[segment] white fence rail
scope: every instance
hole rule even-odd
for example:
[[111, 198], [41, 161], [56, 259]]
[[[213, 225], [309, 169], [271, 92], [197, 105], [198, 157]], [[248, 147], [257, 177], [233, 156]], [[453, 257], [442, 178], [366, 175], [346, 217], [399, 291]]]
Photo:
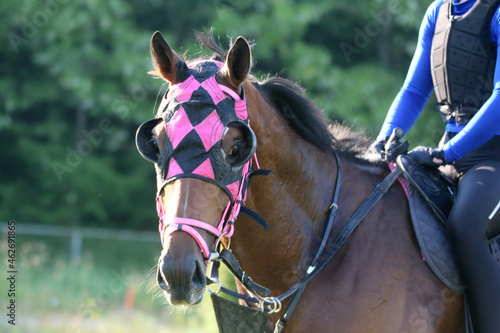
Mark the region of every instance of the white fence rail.
[[[155, 242], [159, 242], [159, 235], [157, 232], [114, 229], [103, 228], [83, 227], [55, 226], [49, 225], [31, 224], [15, 222], [15, 234], [48, 236], [61, 237], [69, 237], [71, 240], [71, 261], [76, 264], [80, 262], [82, 253], [82, 238], [97, 239], [107, 239], [133, 241]], [[0, 222], [0, 233], [8, 233], [9, 227], [8, 222]]]

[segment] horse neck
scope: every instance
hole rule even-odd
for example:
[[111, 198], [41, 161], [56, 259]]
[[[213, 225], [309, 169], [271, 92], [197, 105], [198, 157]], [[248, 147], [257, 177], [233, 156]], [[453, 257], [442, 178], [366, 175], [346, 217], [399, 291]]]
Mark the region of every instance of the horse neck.
[[257, 212], [269, 222], [270, 228], [266, 231], [261, 230], [256, 224], [244, 221], [237, 224], [232, 248], [245, 270], [259, 282], [275, 290], [284, 290], [300, 279], [310, 263], [316, 246], [320, 242], [325, 219], [332, 201], [337, 172], [337, 167], [334, 156], [321, 151], [316, 147], [300, 138], [277, 112], [261, 98], [256, 98], [257, 89], [245, 87], [248, 104], [250, 123], [256, 134], [258, 142], [257, 155], [261, 168], [273, 170], [268, 177], [255, 177], [250, 186], [246, 205]]

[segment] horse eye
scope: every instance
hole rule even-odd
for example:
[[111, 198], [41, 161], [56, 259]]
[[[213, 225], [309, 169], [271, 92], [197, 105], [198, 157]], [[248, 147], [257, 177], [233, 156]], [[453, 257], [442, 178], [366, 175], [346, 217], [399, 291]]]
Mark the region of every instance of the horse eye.
[[246, 150], [246, 145], [244, 141], [242, 140], [236, 140], [238, 141], [234, 142], [227, 156], [226, 155], [226, 160], [229, 165], [233, 166], [240, 163], [244, 158], [244, 154]]
[[222, 139], [222, 154], [227, 164], [234, 170], [241, 167], [251, 159], [256, 149], [256, 142], [254, 133], [247, 125], [236, 122], [232, 122], [227, 126]]
[[160, 151], [156, 137], [153, 136], [149, 142], [149, 144], [154, 152], [155, 152], [157, 157], [159, 156], [160, 152]]

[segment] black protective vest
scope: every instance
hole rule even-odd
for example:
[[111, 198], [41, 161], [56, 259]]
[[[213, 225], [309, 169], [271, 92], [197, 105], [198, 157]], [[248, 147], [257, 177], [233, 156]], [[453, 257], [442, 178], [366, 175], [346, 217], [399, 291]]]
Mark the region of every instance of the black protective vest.
[[493, 15], [499, 4], [500, 0], [478, 0], [470, 10], [463, 16], [452, 16], [452, 0], [443, 0], [443, 4], [440, 9], [433, 39], [431, 53], [431, 61], [432, 77], [439, 110], [447, 120], [453, 117], [459, 125], [467, 123], [470, 119], [486, 101], [491, 95], [493, 88], [493, 79], [497, 54], [496, 46], [492, 41], [490, 35], [490, 26]]

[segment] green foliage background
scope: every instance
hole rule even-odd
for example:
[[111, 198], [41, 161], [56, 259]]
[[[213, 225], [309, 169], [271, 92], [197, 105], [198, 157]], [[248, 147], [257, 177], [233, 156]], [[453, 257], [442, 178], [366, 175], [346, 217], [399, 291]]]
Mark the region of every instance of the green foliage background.
[[[399, 0], [309, 0], [223, 0], [209, 1], [187, 0], [5, 0], [0, 2], [0, 59], [0, 219], [45, 224], [105, 226], [155, 230], [156, 222], [154, 207], [154, 175], [152, 166], [142, 160], [135, 150], [133, 141], [135, 130], [140, 123], [154, 114], [157, 95], [163, 83], [148, 76], [146, 72], [151, 69], [148, 46], [150, 37], [155, 30], [160, 30], [178, 53], [194, 57], [203, 52], [193, 41], [193, 31], [213, 28], [224, 47], [240, 34], [254, 41], [254, 74], [260, 77], [278, 74], [299, 82], [332, 120], [344, 121], [375, 136], [393, 99], [402, 83], [415, 46], [419, 23], [430, 1], [411, 2]], [[410, 142], [432, 144], [440, 135], [439, 117], [432, 112], [426, 112], [410, 135]]]
[[[194, 43], [194, 31], [213, 30], [223, 46], [228, 46], [239, 34], [253, 41], [253, 74], [260, 78], [278, 74], [299, 82], [332, 121], [344, 122], [375, 137], [393, 100], [402, 84], [415, 47], [420, 22], [430, 1], [375, 0], [117, 0], [0, 0], [0, 213], [0, 222], [15, 220], [19, 223], [157, 230], [154, 169], [138, 155], [134, 142], [135, 129], [145, 120], [153, 116], [159, 94], [166, 89], [164, 83], [146, 74], [152, 67], [149, 52], [149, 40], [154, 31], [159, 30], [178, 53], [193, 58], [207, 52]], [[50, 237], [18, 236], [20, 269], [19, 296], [20, 313], [32, 314], [35, 310], [48, 309], [38, 317], [47, 319], [35, 332], [55, 332], [51, 321], [83, 323], [79, 331], [107, 332], [142, 331], [172, 332], [179, 330], [164, 326], [167, 321], [174, 326], [191, 327], [187, 332], [199, 332], [198, 327], [205, 325], [204, 333], [215, 331], [216, 326], [205, 301], [193, 316], [188, 313], [172, 313], [167, 317], [161, 299], [153, 299], [149, 291], [155, 278], [144, 279], [159, 253], [160, 244], [83, 240], [83, 262], [77, 268], [68, 264], [69, 240]], [[437, 144], [442, 126], [431, 98], [421, 118], [408, 136], [412, 146]], [[104, 305], [95, 304], [115, 273], [127, 269], [128, 285], [110, 296], [105, 306], [110, 309], [103, 315]], [[121, 307], [128, 287], [137, 290], [137, 304], [144, 312], [138, 317], [125, 312], [118, 315], [112, 310]], [[111, 323], [96, 330], [89, 323], [102, 320], [104, 315]], [[5, 300], [6, 279], [0, 285], [0, 304]], [[0, 238], [0, 250], [6, 254], [6, 242]], [[143, 326], [154, 318], [157, 327]], [[18, 318], [27, 326], [29, 319]], [[67, 317], [59, 318], [62, 311]]]

